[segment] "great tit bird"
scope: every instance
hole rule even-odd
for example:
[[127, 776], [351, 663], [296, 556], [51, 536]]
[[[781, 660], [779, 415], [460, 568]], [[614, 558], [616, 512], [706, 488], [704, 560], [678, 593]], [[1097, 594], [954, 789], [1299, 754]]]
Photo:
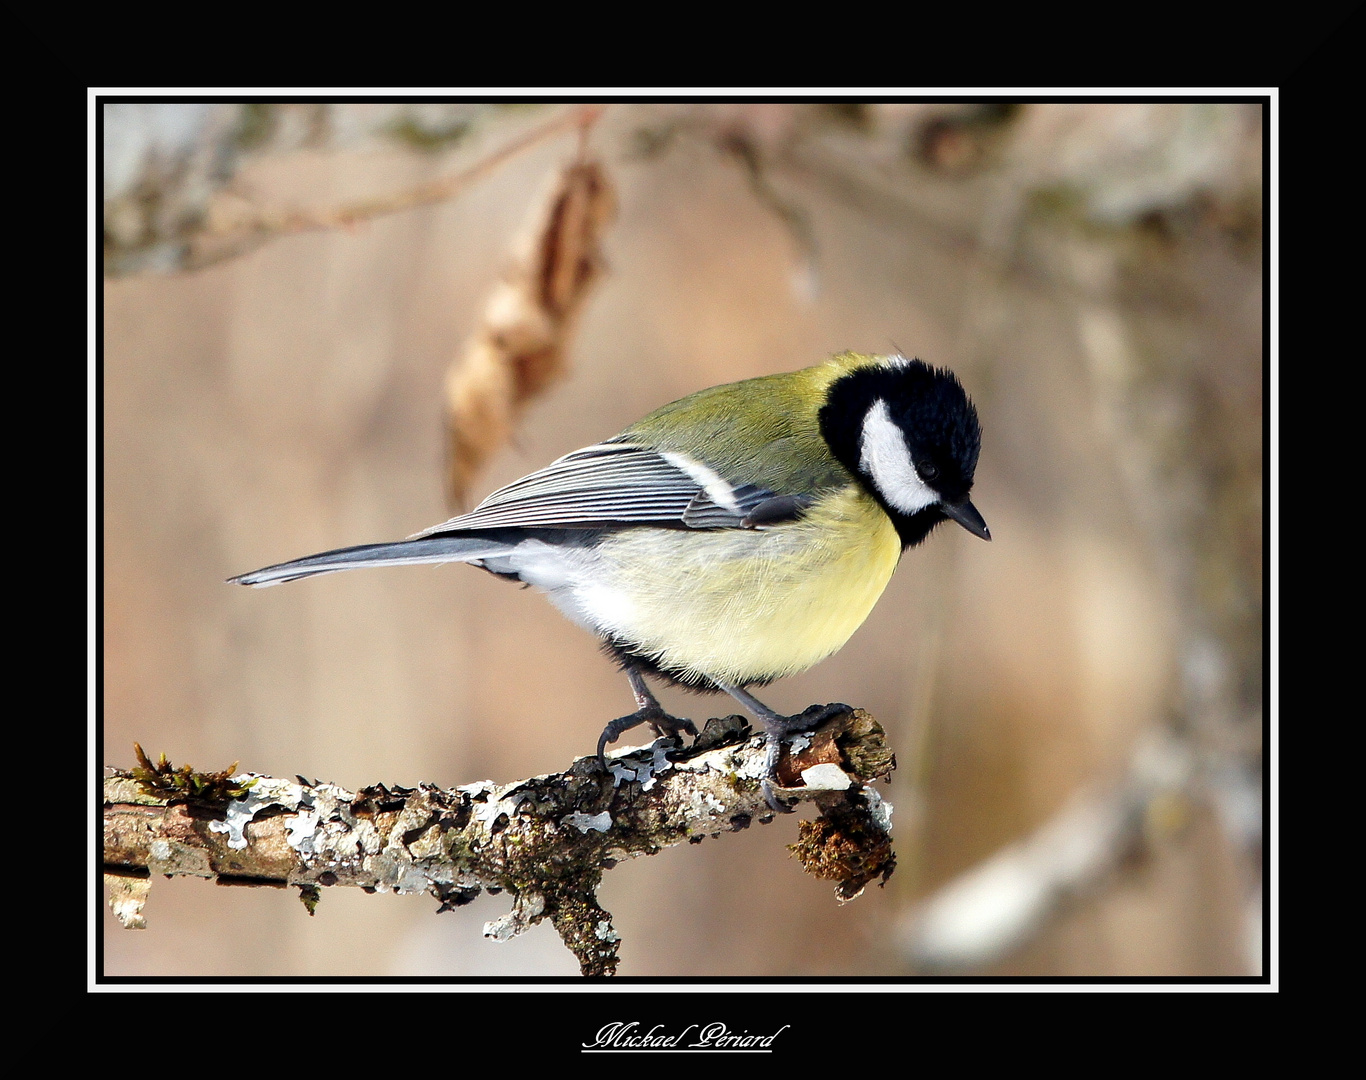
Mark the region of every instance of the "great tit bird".
[[477, 508], [402, 541], [345, 548], [274, 565], [229, 580], [261, 587], [322, 573], [379, 565], [461, 562], [538, 587], [571, 620], [598, 635], [625, 671], [639, 709], [606, 725], [597, 752], [632, 727], [648, 723], [659, 735], [697, 734], [692, 722], [666, 714], [644, 680], [647, 673], [696, 690], [727, 692], [756, 717], [768, 737], [766, 801], [783, 811], [771, 788], [784, 735], [816, 726], [838, 707], [783, 717], [754, 698], [747, 689], [806, 669], [839, 650], [870, 613], [905, 549], [921, 543], [940, 521], [952, 520], [983, 540], [991, 539], [986, 523], [969, 498], [981, 442], [976, 410], [953, 373], [901, 356], [845, 352], [811, 368], [711, 387], [664, 406], [612, 438], [576, 451], [488, 496]]

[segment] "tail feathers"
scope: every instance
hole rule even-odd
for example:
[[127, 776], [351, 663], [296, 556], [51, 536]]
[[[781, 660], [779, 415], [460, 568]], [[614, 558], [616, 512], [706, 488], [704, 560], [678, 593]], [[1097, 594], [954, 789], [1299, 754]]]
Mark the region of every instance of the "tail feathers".
[[418, 539], [345, 548], [313, 555], [230, 578], [228, 582], [255, 587], [264, 587], [319, 574], [365, 567], [453, 562], [468, 562], [507, 554], [511, 545], [484, 537], [458, 536], [434, 536]]

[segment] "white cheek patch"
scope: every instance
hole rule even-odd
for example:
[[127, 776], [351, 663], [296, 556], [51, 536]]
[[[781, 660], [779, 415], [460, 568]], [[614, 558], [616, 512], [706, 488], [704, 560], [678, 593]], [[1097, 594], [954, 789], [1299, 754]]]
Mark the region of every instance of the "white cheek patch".
[[865, 415], [860, 444], [860, 465], [889, 504], [903, 513], [912, 514], [940, 501], [939, 495], [923, 482], [916, 470], [902, 432], [891, 418], [886, 401], [879, 398]]

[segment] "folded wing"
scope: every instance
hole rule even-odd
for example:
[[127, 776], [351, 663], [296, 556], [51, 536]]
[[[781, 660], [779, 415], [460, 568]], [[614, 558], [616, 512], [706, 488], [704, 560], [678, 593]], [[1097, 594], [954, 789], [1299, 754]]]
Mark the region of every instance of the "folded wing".
[[[802, 495], [776, 496], [774, 492], [752, 484], [733, 484], [704, 464], [684, 454], [655, 450], [634, 444], [608, 442], [580, 449], [492, 493], [474, 510], [416, 534], [413, 539], [440, 534], [507, 527], [586, 528], [645, 523], [700, 529], [757, 527], [795, 516], [808, 500]], [[763, 510], [764, 506], [785, 508], [792, 503], [792, 512], [780, 516]]]

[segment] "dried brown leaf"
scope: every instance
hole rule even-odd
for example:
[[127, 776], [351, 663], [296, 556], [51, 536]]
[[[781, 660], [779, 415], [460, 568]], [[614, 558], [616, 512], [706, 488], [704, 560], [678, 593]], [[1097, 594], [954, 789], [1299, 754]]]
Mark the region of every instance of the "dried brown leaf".
[[488, 458], [508, 440], [523, 407], [565, 373], [567, 349], [580, 311], [604, 268], [599, 241], [615, 213], [615, 192], [605, 172], [598, 163], [580, 159], [563, 171], [548, 198], [531, 217], [512, 268], [488, 298], [481, 323], [450, 370], [446, 379], [447, 495], [453, 509], [465, 505], [471, 481]]

